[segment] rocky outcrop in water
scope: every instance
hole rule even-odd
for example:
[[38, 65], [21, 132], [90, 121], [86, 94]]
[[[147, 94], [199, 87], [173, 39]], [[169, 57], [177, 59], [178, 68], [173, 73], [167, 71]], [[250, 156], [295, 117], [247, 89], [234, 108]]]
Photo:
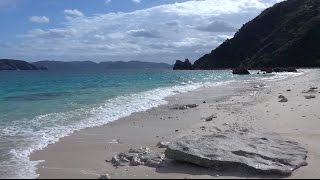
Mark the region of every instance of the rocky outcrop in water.
[[192, 65], [188, 59], [187, 59], [183, 62], [180, 60], [176, 60], [176, 63], [174, 65], [173, 70], [192, 70]]
[[250, 73], [247, 68], [243, 67], [238, 67], [234, 69], [233, 69], [232, 73], [235, 74], [246, 75], [250, 74]]
[[246, 129], [238, 130], [226, 129], [228, 130], [220, 130], [210, 135], [192, 135], [183, 137], [171, 143], [165, 152], [166, 158], [190, 163], [220, 171], [233, 171], [246, 172], [254, 174], [275, 175], [289, 175], [296, 169], [302, 166], [307, 165], [306, 161], [307, 155], [307, 150], [299, 145], [299, 144], [290, 140], [284, 139], [275, 134], [252, 132]]

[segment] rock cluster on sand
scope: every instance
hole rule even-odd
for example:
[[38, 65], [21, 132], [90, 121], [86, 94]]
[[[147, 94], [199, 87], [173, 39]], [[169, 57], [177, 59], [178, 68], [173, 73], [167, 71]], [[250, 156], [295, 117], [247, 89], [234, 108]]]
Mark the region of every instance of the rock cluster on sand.
[[[307, 94], [317, 93], [317, 89], [319, 88], [316, 87], [310, 87], [309, 90], [301, 92], [304, 93], [309, 93]], [[313, 99], [317, 97], [314, 95], [305, 95], [307, 96], [303, 96], [307, 99]]]
[[190, 104], [186, 105], [176, 105], [172, 108], [170, 109], [179, 110], [183, 110], [191, 108], [195, 108], [199, 105], [193, 104]]
[[281, 137], [275, 134], [259, 133], [246, 130], [228, 129], [217, 131], [210, 135], [195, 135], [185, 136], [171, 143], [165, 152], [166, 158], [198, 165], [203, 167], [212, 168], [219, 171], [236, 171], [256, 174], [273, 175], [290, 175], [292, 171], [302, 166], [307, 165], [306, 161], [307, 155], [307, 150], [295, 142], [281, 138]]
[[148, 148], [142, 148], [138, 149], [131, 149], [127, 152], [129, 153], [121, 153], [117, 155], [112, 158], [111, 163], [115, 166], [129, 165], [130, 166], [137, 166], [142, 165], [150, 167], [158, 167], [164, 158], [164, 155], [159, 155], [154, 152]]

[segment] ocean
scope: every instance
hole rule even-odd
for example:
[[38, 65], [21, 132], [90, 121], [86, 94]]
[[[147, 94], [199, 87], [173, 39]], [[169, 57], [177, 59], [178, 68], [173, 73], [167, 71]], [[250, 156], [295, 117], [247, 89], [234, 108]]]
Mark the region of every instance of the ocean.
[[56, 142], [61, 138], [69, 135], [75, 131], [90, 127], [100, 126], [129, 115], [134, 112], [144, 111], [151, 108], [166, 104], [165, 98], [179, 93], [183, 93], [203, 87], [212, 87], [234, 82], [271, 81], [298, 75], [293, 73], [283, 73], [263, 75], [257, 75], [254, 70], [252, 75], [245, 76], [233, 75], [230, 70], [208, 71], [183, 71], [161, 70], [110, 70], [106, 71], [70, 71], [66, 72], [52, 71], [6, 71], [0, 72], [0, 178], [37, 178], [36, 165], [40, 162], [30, 161], [29, 156], [32, 152], [42, 149], [48, 145]]

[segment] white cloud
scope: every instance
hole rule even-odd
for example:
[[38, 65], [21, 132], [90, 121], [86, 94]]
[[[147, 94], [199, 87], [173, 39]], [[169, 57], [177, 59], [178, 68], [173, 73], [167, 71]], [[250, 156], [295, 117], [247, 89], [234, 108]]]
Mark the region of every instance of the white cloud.
[[77, 9], [67, 9], [65, 11], [64, 9], [64, 13], [68, 16], [72, 16], [75, 17], [76, 16], [81, 17], [85, 15], [80, 11]]
[[155, 30], [148, 30], [142, 29], [139, 29], [135, 30], [131, 30], [127, 31], [127, 35], [128, 34], [135, 37], [153, 38], [159, 38], [161, 37], [160, 32], [159, 32]]
[[229, 24], [223, 21], [215, 21], [211, 22], [209, 24], [201, 25], [198, 27], [197, 28], [198, 30], [210, 32], [236, 32], [237, 30], [237, 29], [233, 27]]
[[50, 21], [50, 19], [48, 17], [44, 16], [33, 16], [29, 18], [29, 21], [37, 23], [49, 23]]
[[111, 3], [112, 0], [104, 0], [105, 4], [107, 4]]
[[131, 0], [136, 3], [140, 3], [142, 1], [140, 0]]
[[272, 5], [276, 0], [205, 0], [199, 1], [194, 0], [181, 3], [168, 4], [126, 13], [121, 12], [117, 13], [99, 14], [91, 16], [85, 16], [77, 9], [64, 11], [67, 16], [70, 16], [65, 23], [65, 27], [45, 30], [41, 29], [36, 29], [29, 32], [23, 36], [24, 40], [20, 47], [19, 53], [24, 56], [33, 57], [38, 59], [75, 60], [94, 60], [98, 61], [115, 60], [130, 60], [159, 61], [173, 63], [175, 59], [189, 58], [193, 60], [197, 59], [204, 54], [209, 52], [216, 47], [226, 39], [234, 35], [233, 27], [239, 28], [246, 22], [258, 15], [263, 9]]
[[46, 31], [42, 29], [34, 29], [30, 31], [29, 32], [25, 37], [34, 38], [38, 38], [50, 40], [61, 39], [65, 38], [69, 38], [75, 35], [78, 32], [74, 29], [51, 29], [47, 31]]

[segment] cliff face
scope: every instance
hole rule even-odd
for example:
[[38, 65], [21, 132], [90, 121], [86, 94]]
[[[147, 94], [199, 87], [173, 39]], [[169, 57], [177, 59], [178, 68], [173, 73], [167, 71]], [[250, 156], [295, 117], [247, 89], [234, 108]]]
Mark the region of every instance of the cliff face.
[[46, 68], [42, 67], [38, 67], [30, 63], [24, 61], [18, 60], [4, 59], [0, 59], [0, 70], [46, 70]]
[[195, 62], [193, 66], [194, 69], [234, 68], [240, 65], [245, 65], [252, 68], [271, 67], [288, 67], [292, 66], [299, 67], [320, 67], [320, 0], [289, 0], [277, 4], [272, 7], [267, 9], [254, 19], [246, 24], [237, 32], [233, 38], [227, 40], [210, 53], [205, 55]]

